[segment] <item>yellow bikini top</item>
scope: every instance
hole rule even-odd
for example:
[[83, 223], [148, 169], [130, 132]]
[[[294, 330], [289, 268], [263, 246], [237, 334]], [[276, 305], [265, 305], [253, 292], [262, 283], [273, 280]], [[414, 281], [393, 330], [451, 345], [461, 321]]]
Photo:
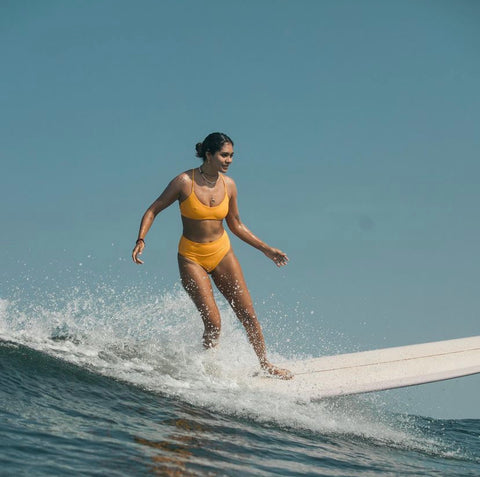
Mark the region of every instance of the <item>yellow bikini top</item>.
[[227, 216], [229, 208], [229, 201], [226, 184], [222, 174], [220, 174], [224, 184], [225, 194], [224, 198], [219, 205], [210, 207], [201, 202], [196, 195], [194, 189], [194, 168], [192, 171], [192, 189], [190, 195], [183, 201], [179, 204], [181, 215], [187, 218], [198, 220], [222, 220]]

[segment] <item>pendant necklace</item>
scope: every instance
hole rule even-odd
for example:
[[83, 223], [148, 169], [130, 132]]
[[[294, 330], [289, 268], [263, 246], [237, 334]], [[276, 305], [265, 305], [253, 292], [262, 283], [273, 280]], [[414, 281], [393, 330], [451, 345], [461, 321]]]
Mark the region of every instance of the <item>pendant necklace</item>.
[[199, 171], [202, 177], [208, 185], [215, 186], [218, 180], [218, 174], [217, 177], [214, 181], [207, 180], [206, 176], [201, 167], [199, 167]]
[[[218, 175], [214, 182], [207, 179], [201, 167], [199, 167], [199, 171], [202, 177], [208, 185], [213, 186], [213, 188], [216, 184], [219, 176]], [[210, 200], [211, 207], [212, 206], [214, 205], [216, 201], [214, 197], [211, 197]]]

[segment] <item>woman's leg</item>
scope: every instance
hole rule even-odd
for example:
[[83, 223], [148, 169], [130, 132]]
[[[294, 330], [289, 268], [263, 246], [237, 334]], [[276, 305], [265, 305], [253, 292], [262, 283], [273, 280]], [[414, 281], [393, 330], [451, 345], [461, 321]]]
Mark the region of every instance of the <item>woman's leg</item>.
[[278, 368], [270, 363], [267, 359], [265, 342], [260, 324], [256, 316], [250, 294], [245, 281], [241, 267], [234, 253], [231, 249], [217, 267], [212, 272], [212, 277], [219, 290], [230, 304], [236, 315], [245, 328], [248, 338], [254, 349], [260, 362], [261, 367], [271, 374], [278, 376], [284, 379], [290, 379], [292, 376], [290, 372], [286, 370]]
[[214, 298], [211, 283], [207, 272], [199, 265], [179, 255], [178, 256], [178, 261], [182, 285], [193, 301], [201, 315], [204, 325], [203, 344], [205, 348], [209, 348], [213, 347], [217, 344], [221, 327], [221, 320], [219, 311]]

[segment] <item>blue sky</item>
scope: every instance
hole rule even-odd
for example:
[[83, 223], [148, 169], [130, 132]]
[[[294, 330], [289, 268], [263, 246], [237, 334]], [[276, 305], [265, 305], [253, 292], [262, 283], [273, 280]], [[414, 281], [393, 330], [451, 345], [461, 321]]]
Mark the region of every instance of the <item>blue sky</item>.
[[[142, 213], [176, 173], [197, 166], [193, 145], [211, 131], [224, 131], [234, 139], [236, 156], [231, 172], [239, 187], [241, 218], [260, 238], [287, 251], [292, 262], [280, 272], [253, 249], [233, 240], [259, 311], [267, 318], [266, 335], [272, 334], [274, 309], [285, 309], [285, 324], [300, 323], [343, 344], [346, 351], [468, 336], [479, 334], [479, 178], [480, 70], [480, 3], [475, 1], [133, 1], [3, 1], [0, 6], [0, 51], [3, 66], [0, 81], [1, 178], [2, 273], [7, 281], [29, 274], [38, 278], [81, 266], [101, 275], [114, 276], [124, 284], [149, 282], [153, 274], [166, 288], [178, 282], [176, 248], [181, 228], [176, 204], [159, 216], [148, 237], [144, 268], [132, 266], [129, 257]], [[462, 414], [479, 417], [473, 396], [480, 388], [478, 376], [423, 388], [413, 399], [425, 399], [425, 413], [435, 398], [441, 414], [458, 414], [458, 399], [462, 399]], [[304, 340], [299, 332], [296, 343], [314, 354], [317, 337]]]

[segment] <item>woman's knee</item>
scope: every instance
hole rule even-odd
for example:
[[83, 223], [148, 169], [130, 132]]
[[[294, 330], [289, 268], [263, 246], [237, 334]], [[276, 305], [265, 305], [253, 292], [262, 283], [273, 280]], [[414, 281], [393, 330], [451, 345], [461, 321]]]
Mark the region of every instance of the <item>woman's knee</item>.
[[253, 310], [242, 308], [236, 308], [235, 311], [237, 317], [242, 324], [246, 327], [254, 325], [258, 320]]

